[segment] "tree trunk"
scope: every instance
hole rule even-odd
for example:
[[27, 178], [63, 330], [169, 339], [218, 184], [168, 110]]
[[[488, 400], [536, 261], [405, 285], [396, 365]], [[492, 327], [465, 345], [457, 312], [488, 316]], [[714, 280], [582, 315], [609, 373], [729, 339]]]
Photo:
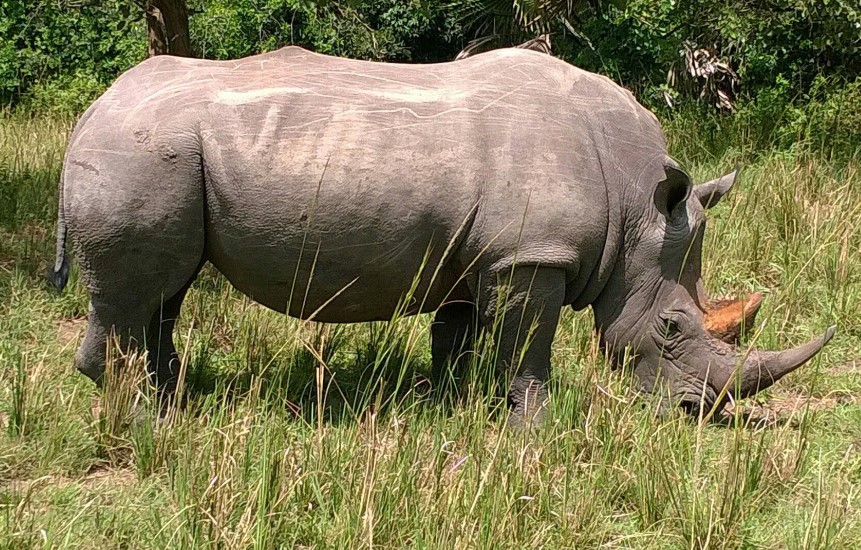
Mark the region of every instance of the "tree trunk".
[[157, 55], [168, 54], [168, 49], [161, 12], [149, 3], [147, 3], [145, 15], [146, 16], [148, 35], [148, 56], [151, 57]]
[[192, 57], [189, 35], [188, 9], [185, 0], [147, 0], [146, 17], [148, 26], [149, 56], [165, 54], [187, 57]]

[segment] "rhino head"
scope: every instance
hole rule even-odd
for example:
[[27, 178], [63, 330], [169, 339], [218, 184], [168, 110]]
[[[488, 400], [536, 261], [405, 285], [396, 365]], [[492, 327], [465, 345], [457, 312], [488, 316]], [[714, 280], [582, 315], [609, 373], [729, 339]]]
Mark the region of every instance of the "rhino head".
[[[663, 393], [664, 404], [675, 403], [694, 415], [720, 409], [728, 400], [747, 397], [768, 387], [815, 356], [834, 334], [834, 327], [800, 347], [782, 352], [760, 351], [735, 346], [731, 337], [721, 338], [720, 322], [706, 304], [701, 279], [701, 253], [706, 210], [717, 204], [733, 185], [736, 173], [693, 187], [689, 177], [669, 158], [646, 166], [637, 183], [622, 190], [639, 196], [618, 197], [622, 206], [618, 232], [619, 252], [608, 283], [592, 307], [605, 350], [620, 364], [627, 349], [631, 356], [631, 363], [644, 391]], [[756, 312], [761, 297], [757, 295], [737, 306], [736, 320]], [[723, 326], [735, 330], [739, 325], [731, 320]]]

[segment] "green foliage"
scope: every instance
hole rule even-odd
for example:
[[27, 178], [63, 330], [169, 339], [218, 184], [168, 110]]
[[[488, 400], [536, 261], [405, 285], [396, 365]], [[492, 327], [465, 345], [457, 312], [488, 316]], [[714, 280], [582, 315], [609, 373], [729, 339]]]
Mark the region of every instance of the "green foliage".
[[857, 152], [861, 135], [861, 77], [843, 86], [836, 86], [828, 78], [818, 77], [814, 82], [808, 95], [808, 102], [804, 109], [792, 109], [788, 127], [792, 130], [784, 139], [784, 145], [796, 142], [802, 142], [829, 156], [846, 156]]
[[274, 49], [287, 44], [301, 45], [322, 53], [375, 60], [448, 59], [456, 53], [458, 46], [458, 27], [438, 4], [426, 4], [417, 0], [366, 0], [343, 3], [300, 0], [202, 0], [190, 6], [196, 13], [191, 19], [192, 44], [203, 57], [223, 59], [240, 57]]
[[[656, 110], [666, 110], [665, 94], [671, 95], [680, 112], [709, 117], [728, 134], [742, 137], [749, 145], [789, 147], [797, 140], [839, 150], [852, 149], [859, 113], [853, 94], [861, 68], [861, 11], [852, 0], [729, 0], [717, 3], [704, 0], [618, 0], [614, 2], [570, 1], [451, 0], [443, 3], [426, 0], [189, 0], [191, 42], [198, 56], [221, 59], [236, 58], [295, 44], [323, 53], [363, 59], [424, 62], [450, 60], [470, 38], [496, 32], [495, 45], [509, 45], [542, 31], [552, 31], [555, 54], [581, 67], [608, 75], [633, 91], [644, 104]], [[21, 104], [33, 111], [81, 112], [119, 73], [145, 58], [146, 30], [140, 6], [132, 0], [35, 0], [35, 8], [25, 6], [23, 0], [4, 0], [0, 5], [0, 101], [7, 106]], [[667, 85], [667, 71], [673, 68], [684, 77], [681, 47], [686, 40], [729, 62], [742, 83], [735, 117], [717, 116], [687, 104], [696, 103], [696, 86], [681, 89]], [[664, 117], [677, 117], [680, 113], [665, 111]]]
[[449, 8], [457, 15], [458, 19], [469, 27], [471, 31], [480, 36], [494, 35], [503, 43], [522, 39], [524, 35], [534, 35], [552, 31], [555, 24], [559, 22], [566, 22], [569, 26], [571, 21], [583, 16], [588, 17], [602, 10], [602, 2], [597, 0], [461, 0], [449, 3]]
[[276, 48], [281, 45], [294, 43], [297, 29], [301, 29], [308, 16], [313, 14], [315, 10], [313, 3], [296, 0], [206, 0], [190, 3], [190, 7], [194, 13], [190, 22], [190, 30], [193, 47], [204, 58], [227, 59], [246, 56]]
[[[705, 0], [629, 0], [610, 4], [596, 17], [584, 20], [579, 30], [590, 42], [578, 39], [564, 45], [566, 57], [578, 65], [607, 74], [631, 88], [649, 105], [662, 103], [663, 86], [669, 68], [680, 61], [680, 50], [685, 39], [713, 51], [720, 58], [728, 59], [740, 77], [743, 97], [754, 98], [762, 91], [778, 87], [778, 91], [798, 95], [805, 94], [818, 76], [852, 78], [861, 73], [861, 8], [850, 0], [777, 0], [766, 2], [759, 0], [732, 0], [721, 2]], [[789, 85], [787, 89], [779, 89], [783, 82]]]
[[64, 74], [53, 79], [40, 81], [32, 85], [28, 92], [27, 107], [37, 112], [52, 112], [62, 115], [73, 116], [82, 112], [104, 91], [106, 84], [94, 73], [81, 69], [70, 75]]
[[36, 95], [35, 105], [42, 109], [57, 107], [62, 111], [77, 111], [101, 89], [111, 83], [119, 73], [143, 59], [146, 54], [146, 28], [131, 0], [3, 0], [0, 4], [0, 102], [8, 106]]
[[[458, 52], [462, 42], [459, 24], [444, 4], [419, 0], [367, 0], [343, 2], [327, 2], [307, 0], [190, 0], [190, 32], [194, 51], [203, 57], [219, 59], [235, 58], [275, 49], [288, 44], [298, 44], [319, 52], [364, 59], [432, 61], [450, 59]], [[4, 0], [0, 5], [0, 101], [8, 107], [23, 103], [30, 110], [79, 113], [122, 72], [146, 57], [146, 26], [140, 6], [132, 0], [37, 0], [34, 8], [21, 0]]]
[[811, 155], [843, 161], [857, 160], [861, 152], [861, 79], [847, 83], [837, 77], [815, 79], [808, 94], [793, 97], [790, 84], [782, 77], [771, 87], [762, 89], [756, 97], [741, 104], [736, 114], [720, 113], [707, 105], [688, 103], [676, 109], [658, 109], [663, 119], [664, 130], [671, 142], [676, 142], [676, 151], [683, 159], [696, 159], [700, 155], [719, 156], [727, 154], [748, 156], [768, 155], [778, 150], [799, 155]]

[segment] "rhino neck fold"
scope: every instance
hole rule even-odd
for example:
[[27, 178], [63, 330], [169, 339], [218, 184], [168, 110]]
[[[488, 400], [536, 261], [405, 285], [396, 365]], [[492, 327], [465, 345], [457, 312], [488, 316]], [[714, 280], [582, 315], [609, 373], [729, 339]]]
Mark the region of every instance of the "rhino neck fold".
[[[647, 325], [655, 317], [653, 309], [656, 303], [661, 303], [659, 279], [651, 283], [647, 278], [633, 282], [627, 281], [623, 274], [623, 270], [620, 266], [614, 272], [601, 295], [592, 305], [596, 329], [599, 333], [603, 344], [612, 353], [622, 352], [625, 346], [638, 342], [649, 329]], [[620, 259], [618, 263], [623, 264], [625, 259]]]

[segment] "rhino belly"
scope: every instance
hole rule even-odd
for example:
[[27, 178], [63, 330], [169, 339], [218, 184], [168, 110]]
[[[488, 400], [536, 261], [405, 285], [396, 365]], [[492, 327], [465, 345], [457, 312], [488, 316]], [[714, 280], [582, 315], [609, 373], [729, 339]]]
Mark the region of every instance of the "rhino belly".
[[355, 226], [333, 223], [325, 224], [323, 215], [317, 221], [329, 230], [309, 229], [306, 223], [284, 224], [289, 212], [280, 213], [277, 208], [270, 208], [267, 215], [258, 214], [210, 221], [207, 232], [207, 256], [237, 289], [269, 308], [301, 318], [312, 318], [322, 322], [360, 322], [389, 319], [397, 312], [412, 314], [435, 309], [448, 297], [457, 296], [464, 299], [462, 288], [456, 288], [458, 277], [451, 263], [438, 270], [447, 242], [446, 228], [417, 224], [408, 224], [382, 231], [354, 219]]

